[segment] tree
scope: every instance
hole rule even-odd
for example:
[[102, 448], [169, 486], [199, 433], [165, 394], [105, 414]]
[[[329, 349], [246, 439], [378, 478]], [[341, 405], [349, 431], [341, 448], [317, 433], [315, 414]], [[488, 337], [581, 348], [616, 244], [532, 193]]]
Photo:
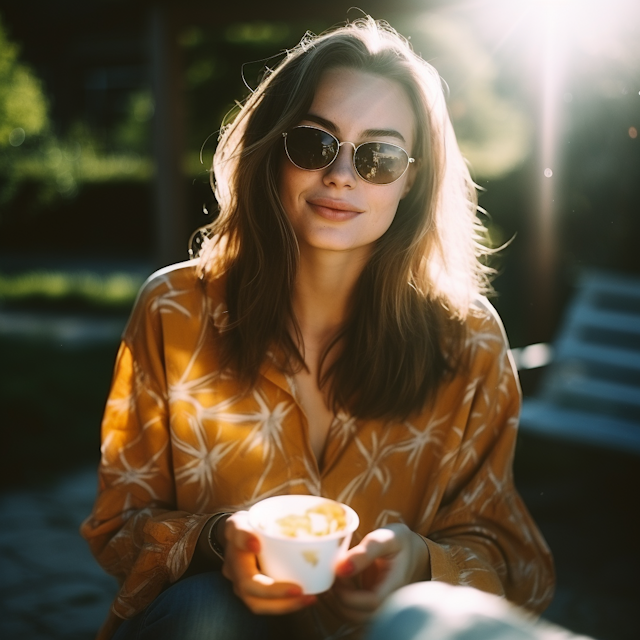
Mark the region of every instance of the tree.
[[28, 136], [43, 133], [47, 128], [49, 123], [48, 114], [48, 106], [41, 83], [28, 67], [19, 61], [19, 47], [9, 39], [0, 17], [0, 149], [9, 146], [20, 146]]

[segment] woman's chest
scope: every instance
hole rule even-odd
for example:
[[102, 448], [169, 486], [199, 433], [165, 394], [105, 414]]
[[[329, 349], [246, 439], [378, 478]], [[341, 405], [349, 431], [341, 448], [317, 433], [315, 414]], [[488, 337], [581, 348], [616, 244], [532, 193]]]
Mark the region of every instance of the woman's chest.
[[326, 395], [318, 388], [316, 377], [304, 369], [293, 376], [293, 381], [295, 397], [305, 416], [308, 428], [309, 444], [316, 459], [320, 465], [331, 425], [335, 417], [333, 410], [327, 407]]
[[192, 376], [181, 376], [170, 384], [172, 470], [179, 506], [202, 512], [243, 508], [269, 495], [288, 493], [307, 493], [323, 495], [346, 502], [361, 512], [367, 524], [379, 526], [386, 521], [417, 521], [424, 506], [420, 504], [427, 496], [431, 505], [437, 504], [442, 482], [447, 474], [443, 467], [457, 447], [449, 438], [460, 431], [451, 429], [453, 420], [441, 415], [424, 416], [420, 420], [395, 423], [356, 419], [340, 412], [337, 416], [330, 410], [311, 372], [288, 377], [268, 368], [255, 387], [247, 394], [220, 372], [210, 373], [209, 367], [199, 365]]

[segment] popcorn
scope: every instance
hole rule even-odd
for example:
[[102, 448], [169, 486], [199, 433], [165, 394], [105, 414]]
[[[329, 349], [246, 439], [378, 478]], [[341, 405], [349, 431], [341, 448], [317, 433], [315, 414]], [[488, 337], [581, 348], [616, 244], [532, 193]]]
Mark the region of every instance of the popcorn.
[[279, 528], [279, 532], [283, 535], [294, 538], [298, 537], [319, 536], [329, 535], [345, 529], [347, 525], [347, 517], [344, 508], [335, 502], [326, 501], [313, 507], [309, 508], [302, 514], [289, 514], [274, 521]]

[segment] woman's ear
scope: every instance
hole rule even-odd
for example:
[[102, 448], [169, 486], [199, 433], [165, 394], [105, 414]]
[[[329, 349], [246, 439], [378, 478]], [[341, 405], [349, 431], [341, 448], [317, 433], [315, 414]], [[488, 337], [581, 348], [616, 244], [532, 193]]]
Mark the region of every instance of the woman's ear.
[[410, 164], [407, 170], [405, 184], [401, 197], [402, 200], [409, 193], [414, 183], [417, 176], [420, 160], [416, 160], [416, 161]]

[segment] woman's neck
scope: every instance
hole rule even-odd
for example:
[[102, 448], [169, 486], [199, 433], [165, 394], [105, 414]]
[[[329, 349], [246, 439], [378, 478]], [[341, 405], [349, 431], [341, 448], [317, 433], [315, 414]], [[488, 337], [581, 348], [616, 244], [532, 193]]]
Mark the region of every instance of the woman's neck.
[[346, 319], [355, 285], [366, 263], [366, 256], [355, 258], [346, 252], [324, 251], [301, 251], [298, 273], [296, 279], [293, 302], [293, 308], [304, 342], [305, 351], [309, 356], [313, 352], [324, 350]]

